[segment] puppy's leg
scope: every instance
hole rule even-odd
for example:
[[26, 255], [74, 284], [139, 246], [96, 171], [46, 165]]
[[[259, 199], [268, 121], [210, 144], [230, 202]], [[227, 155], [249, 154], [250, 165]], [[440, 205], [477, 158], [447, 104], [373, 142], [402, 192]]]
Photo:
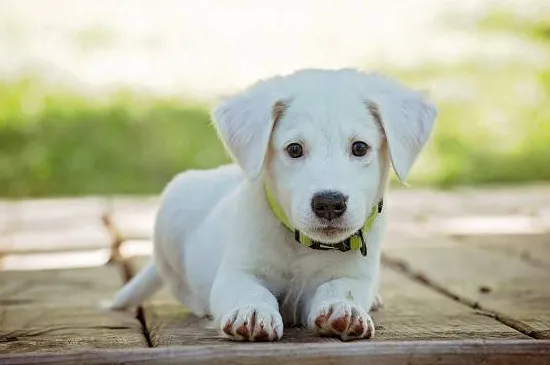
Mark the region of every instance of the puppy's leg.
[[368, 312], [372, 305], [374, 299], [368, 290], [364, 290], [366, 285], [364, 281], [348, 278], [340, 278], [324, 283], [318, 287], [309, 305], [309, 313], [307, 317], [307, 327], [311, 330], [323, 335], [339, 336], [343, 341], [365, 338], [372, 338], [374, 335], [374, 323]]
[[222, 335], [234, 340], [245, 341], [271, 341], [281, 339], [283, 331], [283, 321], [278, 309], [278, 302], [274, 295], [251, 274], [235, 271], [228, 272], [225, 270], [218, 273], [211, 292], [211, 308], [215, 318], [218, 319]]

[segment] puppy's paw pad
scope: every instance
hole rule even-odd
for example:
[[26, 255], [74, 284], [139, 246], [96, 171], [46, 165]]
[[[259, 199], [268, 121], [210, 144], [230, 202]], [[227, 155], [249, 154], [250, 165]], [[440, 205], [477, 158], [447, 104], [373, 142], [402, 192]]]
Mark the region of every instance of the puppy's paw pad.
[[312, 312], [309, 318], [309, 322], [310, 328], [322, 335], [335, 336], [340, 337], [343, 341], [358, 339], [366, 339], [374, 337], [374, 324], [369, 314], [358, 306], [342, 302], [338, 302], [328, 305], [324, 305]]
[[222, 318], [221, 325], [222, 334], [231, 339], [239, 341], [271, 341], [278, 340], [282, 337], [283, 327], [283, 323], [281, 315], [276, 311], [268, 307], [258, 306], [245, 306], [233, 310]]

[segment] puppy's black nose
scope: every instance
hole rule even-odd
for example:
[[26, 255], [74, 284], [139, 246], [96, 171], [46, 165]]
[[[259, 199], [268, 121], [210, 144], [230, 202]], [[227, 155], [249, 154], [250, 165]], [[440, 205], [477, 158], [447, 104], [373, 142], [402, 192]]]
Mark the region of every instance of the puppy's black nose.
[[336, 191], [325, 191], [314, 194], [311, 201], [311, 206], [313, 211], [317, 217], [326, 219], [331, 220], [341, 216], [345, 212], [347, 208], [347, 197], [341, 193]]

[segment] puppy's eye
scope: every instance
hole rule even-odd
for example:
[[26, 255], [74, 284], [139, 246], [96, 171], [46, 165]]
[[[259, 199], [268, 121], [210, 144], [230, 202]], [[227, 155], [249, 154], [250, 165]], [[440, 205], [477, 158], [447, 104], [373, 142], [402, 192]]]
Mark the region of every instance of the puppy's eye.
[[291, 158], [299, 158], [303, 156], [303, 149], [301, 145], [297, 143], [290, 143], [286, 148], [286, 150], [288, 154]]
[[370, 149], [369, 145], [364, 142], [360, 141], [356, 141], [352, 145], [351, 151], [354, 156], [360, 157], [364, 156], [368, 153]]

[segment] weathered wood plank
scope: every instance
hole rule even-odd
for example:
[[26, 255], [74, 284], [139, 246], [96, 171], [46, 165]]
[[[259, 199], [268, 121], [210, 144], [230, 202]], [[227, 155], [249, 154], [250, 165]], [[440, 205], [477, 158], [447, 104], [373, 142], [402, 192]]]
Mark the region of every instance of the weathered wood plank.
[[[386, 306], [380, 311], [372, 314], [377, 326], [376, 341], [401, 340], [479, 339], [520, 339], [529, 337], [493, 319], [482, 315], [465, 305], [456, 302], [443, 295], [412, 281], [391, 269], [384, 268], [382, 276], [382, 294]], [[165, 288], [144, 305], [145, 320], [153, 346], [172, 346], [201, 344], [205, 345], [218, 344], [225, 341], [219, 338], [217, 330], [209, 327], [209, 323], [192, 316], [182, 305], [177, 302]], [[286, 329], [282, 341], [286, 343], [307, 342], [325, 342], [336, 340], [314, 336], [302, 329]], [[130, 260], [134, 272], [149, 260], [142, 257]]]
[[231, 343], [212, 346], [194, 346], [124, 350], [93, 350], [56, 354], [41, 354], [0, 356], [0, 363], [7, 365], [38, 364], [57, 364], [61, 365], [78, 364], [182, 364], [187, 363], [211, 365], [220, 364], [244, 364], [249, 365], [271, 363], [310, 365], [326, 365], [330, 364], [361, 365], [365, 364], [386, 365], [462, 364], [507, 365], [547, 365], [550, 361], [550, 341], [530, 340], [523, 341], [481, 340], [464, 340], [460, 341], [442, 341], [372, 342], [299, 344], [279, 343], [266, 344], [258, 343]]
[[0, 236], [0, 252], [4, 254], [35, 253], [53, 251], [60, 251], [89, 250], [94, 249], [109, 248], [111, 244], [111, 238], [105, 228], [102, 224], [99, 215], [92, 221], [80, 221], [76, 220], [70, 225], [66, 225], [65, 222], [59, 222], [47, 229], [32, 229], [20, 231], [12, 231]]
[[62, 225], [69, 226], [75, 223], [84, 220], [99, 220], [102, 214], [107, 208], [107, 201], [101, 198], [89, 197], [91, 198], [67, 198], [45, 199], [36, 199], [5, 201], [2, 204], [8, 213], [7, 220], [7, 224], [10, 231], [20, 231], [41, 229], [45, 230]]
[[517, 257], [533, 265], [546, 267], [550, 270], [550, 233], [544, 233], [542, 234], [517, 234], [509, 235], [503, 234], [481, 235], [460, 235], [450, 236], [458, 243], [463, 245], [472, 246], [492, 251], [503, 253]]
[[36, 270], [65, 269], [100, 266], [109, 263], [111, 256], [111, 249], [100, 249], [98, 250], [84, 250], [78, 251], [29, 253], [19, 254], [11, 254], [4, 256], [0, 256], [0, 270], [8, 271], [9, 270]]
[[83, 198], [81, 199], [51, 199], [5, 202], [0, 204], [4, 217], [0, 223], [4, 226], [3, 231], [0, 235], [0, 253], [5, 254], [18, 253], [31, 253], [53, 251], [86, 250], [106, 248], [110, 246], [111, 239], [101, 220], [102, 215], [108, 208], [103, 200], [94, 198]]
[[379, 327], [377, 334], [377, 340], [434, 340], [457, 339], [512, 339], [528, 338], [525, 335], [491, 318], [482, 315], [478, 312], [441, 294], [425, 286], [412, 281], [408, 278], [392, 269], [384, 266], [382, 270], [381, 293], [384, 300], [384, 309], [373, 313], [373, 318]]
[[6, 233], [7, 233], [8, 229], [8, 222], [9, 218], [8, 209], [10, 204], [7, 202], [0, 202], [0, 237]]
[[[175, 300], [166, 286], [143, 305], [143, 314], [152, 345], [158, 347], [184, 345], [213, 345], [227, 342], [219, 337], [216, 329], [209, 326], [209, 321], [195, 317], [188, 310]], [[151, 258], [147, 256], [137, 256], [127, 260], [129, 269], [132, 276], [136, 274]], [[124, 251], [124, 243], [120, 250]]]
[[129, 258], [139, 256], [149, 256], [153, 254], [153, 245], [151, 240], [136, 239], [134, 240], [127, 240], [122, 243], [119, 249], [119, 253], [121, 257], [125, 258]]
[[404, 234], [408, 237], [430, 237], [431, 235], [444, 234], [453, 236], [511, 234], [517, 235], [538, 234], [549, 234], [550, 228], [550, 186], [532, 186], [517, 188], [461, 189], [454, 191], [442, 191], [419, 189], [391, 189], [387, 197], [388, 233], [397, 233]]
[[158, 197], [152, 197], [150, 198], [114, 198], [110, 204], [110, 210], [109, 217], [113, 226], [122, 240], [139, 239], [152, 239], [154, 220], [158, 206]]
[[453, 296], [474, 307], [478, 306], [484, 310], [495, 314], [502, 321], [536, 338], [550, 338], [550, 272], [546, 269], [528, 264], [516, 257], [451, 242], [446, 237], [433, 237], [434, 244], [430, 246], [426, 245], [392, 247], [388, 246], [385, 250], [387, 261], [393, 263], [420, 280]]
[[412, 217], [421, 218], [426, 215], [451, 217], [456, 216], [481, 215], [509, 215], [513, 214], [528, 215], [534, 215], [547, 212], [550, 205], [550, 185], [538, 185], [510, 187], [497, 186], [491, 187], [459, 188], [452, 190], [440, 190], [417, 188], [402, 188], [394, 187], [389, 190], [388, 197], [389, 211], [396, 215], [402, 214]]
[[103, 311], [99, 307], [100, 301], [112, 295], [123, 282], [121, 274], [115, 265], [94, 268], [63, 270], [33, 271], [0, 271], [0, 353], [55, 352], [78, 349], [147, 347], [147, 344], [139, 322], [133, 314]]

